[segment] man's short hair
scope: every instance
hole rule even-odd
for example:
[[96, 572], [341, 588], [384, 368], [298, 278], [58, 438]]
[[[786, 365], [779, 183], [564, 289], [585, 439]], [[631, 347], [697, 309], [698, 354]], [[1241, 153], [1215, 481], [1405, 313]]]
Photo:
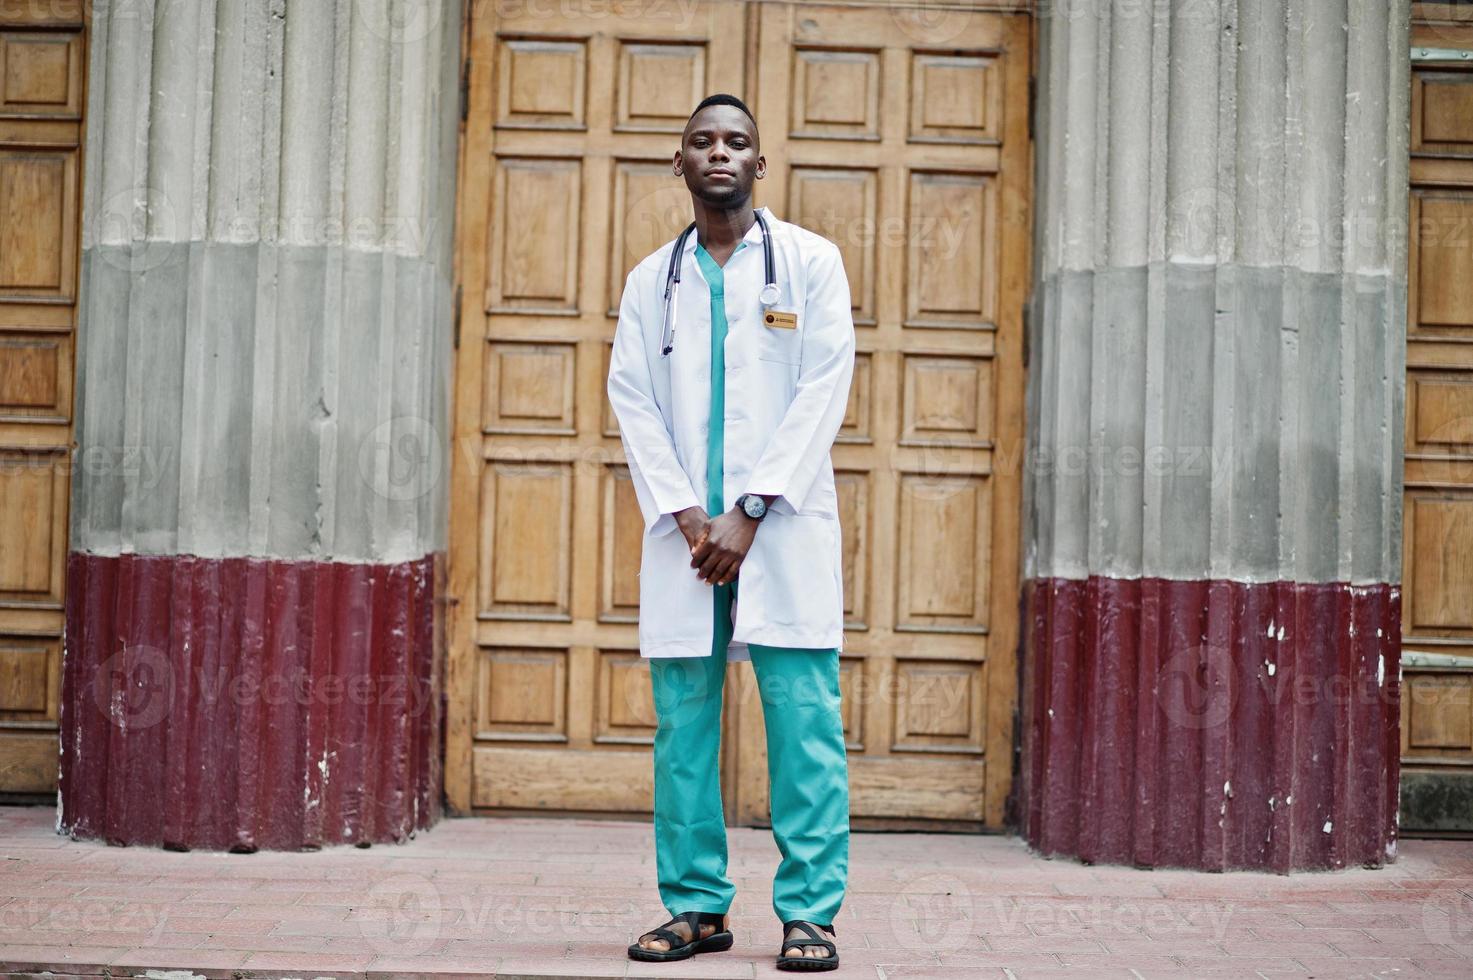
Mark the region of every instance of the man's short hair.
[[702, 100], [693, 111], [688, 119], [687, 126], [693, 117], [707, 107], [714, 105], [729, 105], [738, 108], [752, 120], [755, 130], [757, 126], [755, 118], [745, 103], [736, 96], [724, 93], [717, 93], [709, 96]]

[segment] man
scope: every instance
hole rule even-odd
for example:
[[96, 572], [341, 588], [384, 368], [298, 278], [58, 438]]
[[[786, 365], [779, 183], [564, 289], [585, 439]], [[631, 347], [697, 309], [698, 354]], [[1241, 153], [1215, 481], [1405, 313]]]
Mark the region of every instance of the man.
[[[640, 262], [625, 281], [607, 385], [645, 525], [641, 571], [640, 653], [649, 661], [657, 724], [653, 757], [657, 872], [662, 903], [674, 918], [628, 947], [632, 959], [675, 960], [731, 948], [728, 910], [735, 890], [729, 878], [718, 763], [724, 675], [727, 660], [751, 660], [761, 693], [769, 759], [772, 829], [781, 857], [773, 888], [773, 908], [783, 925], [779, 968], [827, 971], [839, 965], [833, 923], [847, 884], [849, 822], [847, 764], [840, 711], [838, 656], [842, 641], [842, 553], [830, 449], [844, 416], [855, 356], [850, 289], [836, 244], [751, 205], [753, 182], [767, 173], [755, 121], [740, 99], [722, 93], [703, 100], [689, 119], [672, 167], [691, 193], [695, 228]], [[680, 280], [671, 288], [672, 323], [664, 316], [673, 255]]]

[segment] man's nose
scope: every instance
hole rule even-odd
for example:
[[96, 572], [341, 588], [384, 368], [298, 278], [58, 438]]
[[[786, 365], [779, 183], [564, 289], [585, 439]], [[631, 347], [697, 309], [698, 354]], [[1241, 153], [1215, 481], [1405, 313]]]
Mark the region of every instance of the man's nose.
[[726, 146], [723, 141], [717, 141], [712, 144], [711, 150], [708, 156], [711, 159], [727, 160], [729, 157]]

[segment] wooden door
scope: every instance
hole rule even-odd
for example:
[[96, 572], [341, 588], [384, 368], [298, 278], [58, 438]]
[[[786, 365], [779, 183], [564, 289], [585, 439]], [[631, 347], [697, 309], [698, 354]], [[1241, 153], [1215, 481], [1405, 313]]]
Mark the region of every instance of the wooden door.
[[637, 647], [638, 572], [642, 525], [604, 388], [616, 313], [627, 271], [688, 222], [689, 198], [669, 166], [691, 107], [708, 92], [744, 90], [746, 14], [740, 2], [616, 9], [600, 0], [575, 0], [555, 6], [471, 4], [469, 83], [460, 190], [461, 315], [456, 358], [450, 569], [452, 641], [446, 778], [448, 799], [454, 807], [648, 813], [653, 798], [649, 754], [655, 724], [648, 677]]
[[[1001, 827], [1011, 780], [1018, 626], [1020, 484], [1023, 437], [1022, 309], [1028, 278], [1030, 24], [1027, 17], [951, 9], [817, 6], [763, 3], [761, 9], [756, 105], [769, 172], [761, 189], [778, 214], [840, 244], [853, 297], [858, 357], [847, 415], [834, 456], [845, 548], [846, 641], [841, 667], [854, 825]], [[738, 702], [737, 817], [745, 823], [768, 820], [767, 772], [760, 699], [747, 690]]]
[[[469, 97], [461, 173], [459, 265], [463, 294], [457, 363], [451, 546], [452, 625], [447, 790], [453, 808], [648, 813], [654, 715], [636, 633], [641, 522], [603, 386], [624, 274], [690, 220], [689, 195], [669, 167], [688, 113], [703, 95], [725, 90], [746, 98], [759, 118], [769, 169], [756, 201], [841, 243], [852, 288], [860, 352], [836, 465], [844, 511], [848, 636], [843, 664], [856, 825], [870, 818], [1000, 826], [1011, 766], [1018, 580], [1017, 532], [1022, 434], [1021, 314], [1026, 272], [1028, 19], [964, 12], [938, 35], [922, 11], [699, 1], [680, 19], [658, 6], [617, 16], [570, 13], [500, 16], [487, 4], [470, 26]], [[766, 821], [765, 745], [750, 665], [728, 667], [724, 779], [729, 818], [752, 824]], [[997, 463], [994, 446], [1011, 450], [1011, 466]]]
[[1410, 230], [1405, 421], [1402, 713], [1402, 830], [1406, 832], [1473, 831], [1473, 14], [1444, 5], [1423, 4], [1414, 9], [1411, 88]]
[[57, 784], [59, 699], [71, 441], [86, 51], [85, 10], [81, 0], [0, 4], [0, 798], [54, 795]]

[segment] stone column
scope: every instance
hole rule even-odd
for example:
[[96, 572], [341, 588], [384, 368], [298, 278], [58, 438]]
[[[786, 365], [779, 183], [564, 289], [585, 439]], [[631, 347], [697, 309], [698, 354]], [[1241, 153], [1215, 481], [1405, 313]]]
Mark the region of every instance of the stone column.
[[1390, 862], [1396, 854], [1402, 442], [1407, 255], [1408, 11], [1398, 0], [1221, 0], [1154, 2], [1074, 0], [1043, 9], [1038, 120], [1036, 283], [1031, 306], [1028, 414], [1031, 463], [1024, 520], [1027, 626], [1021, 821], [1030, 844], [1042, 853], [1133, 865], [1292, 870]]
[[253, 849], [401, 840], [437, 819], [440, 807], [439, 602], [446, 533], [446, 464], [460, 12], [458, 0], [159, 0], [94, 6], [89, 74], [77, 424], [63, 688], [60, 828], [77, 836], [174, 847]]

